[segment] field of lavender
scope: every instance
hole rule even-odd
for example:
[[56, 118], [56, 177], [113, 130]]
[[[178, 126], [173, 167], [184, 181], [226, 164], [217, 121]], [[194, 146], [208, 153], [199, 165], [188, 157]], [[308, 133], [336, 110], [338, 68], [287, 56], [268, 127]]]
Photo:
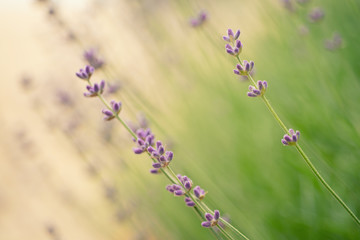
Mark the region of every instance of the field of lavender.
[[327, 239], [360, 239], [360, 58], [359, 35], [360, 4], [359, 0], [233, 0], [223, 1], [199, 0], [195, 1], [157, 0], [49, 0], [15, 1], [5, 0], [0, 6], [0, 52], [4, 55], [0, 60], [3, 84], [0, 90], [0, 240], [39, 239], [115, 240], [252, 239]]

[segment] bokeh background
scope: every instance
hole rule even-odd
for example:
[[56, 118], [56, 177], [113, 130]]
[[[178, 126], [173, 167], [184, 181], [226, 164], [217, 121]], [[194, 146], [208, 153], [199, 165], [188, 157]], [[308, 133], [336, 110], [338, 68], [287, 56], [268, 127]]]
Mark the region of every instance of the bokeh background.
[[[73, 74], [86, 64], [83, 53], [93, 49], [104, 64], [94, 75], [95, 80], [106, 79], [111, 88], [105, 94], [108, 100], [115, 99], [123, 101], [122, 117], [134, 127], [147, 122], [158, 139], [163, 140], [176, 155], [172, 165], [178, 173], [185, 174], [207, 191], [206, 204], [231, 218], [231, 223], [252, 239], [360, 239], [360, 232], [357, 225], [315, 178], [294, 148], [281, 146], [282, 131], [261, 101], [246, 96], [249, 81], [231, 73], [237, 61], [225, 52], [222, 37], [228, 28], [241, 29], [240, 38], [244, 45], [241, 58], [255, 61], [254, 79], [268, 80], [269, 86], [267, 96], [287, 126], [301, 130], [301, 144], [323, 176], [359, 217], [360, 213], [360, 60], [359, 35], [360, 2], [356, 0], [334, 1], [322, 0], [294, 1], [264, 0], [212, 1], [208, 0], [184, 1], [150, 0], [15, 1], [5, 0], [0, 3], [0, 63], [1, 75], [0, 100], [0, 240], [37, 239], [87, 239], [212, 239], [210, 232], [200, 226], [200, 221], [191, 209], [185, 206], [183, 199], [174, 197], [164, 189], [168, 182], [164, 176], [148, 174], [151, 167], [149, 158], [132, 154], [133, 143], [129, 134], [116, 122], [103, 122], [101, 112], [102, 106], [98, 99], [84, 99], [85, 83]], [[192, 25], [202, 11], [208, 18], [196, 26]]]

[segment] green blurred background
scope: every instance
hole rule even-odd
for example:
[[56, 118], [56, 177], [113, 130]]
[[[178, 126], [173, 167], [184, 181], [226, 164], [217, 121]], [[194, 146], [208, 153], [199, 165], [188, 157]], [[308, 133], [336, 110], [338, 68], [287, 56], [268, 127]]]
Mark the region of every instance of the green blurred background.
[[[174, 197], [166, 191], [167, 179], [163, 176], [149, 175], [151, 164], [148, 158], [132, 154], [132, 139], [117, 122], [102, 122], [100, 101], [81, 97], [86, 85], [74, 76], [75, 72], [86, 64], [82, 55], [84, 50], [95, 48], [105, 61], [105, 66], [94, 75], [95, 80], [105, 79], [113, 86], [121, 86], [116, 92], [106, 94], [107, 100], [116, 99], [123, 101], [122, 117], [128, 122], [136, 123], [139, 114], [145, 116], [157, 139], [164, 141], [175, 155], [172, 165], [176, 172], [190, 177], [194, 183], [209, 191], [204, 201], [211, 207], [230, 217], [231, 223], [251, 239], [360, 239], [360, 228], [317, 180], [295, 149], [281, 145], [283, 132], [260, 99], [248, 98], [246, 94], [249, 82], [232, 73], [236, 63], [234, 58], [225, 53], [223, 37], [229, 28], [241, 30], [240, 39], [244, 45], [240, 58], [255, 61], [255, 79], [269, 81], [267, 96], [287, 126], [301, 131], [300, 143], [322, 175], [359, 217], [360, 213], [360, 107], [360, 60], [359, 35], [360, 1], [296, 1], [258, 0], [226, 1], [176, 1], [154, 0], [120, 1], [97, 1], [35, 1], [17, 6], [10, 4], [3, 7], [3, 18], [14, 24], [12, 28], [4, 27], [5, 35], [0, 46], [10, 59], [1, 62], [4, 73], [2, 93], [0, 128], [3, 138], [1, 144], [1, 175], [5, 177], [1, 185], [0, 206], [4, 213], [0, 220], [0, 239], [22, 239], [30, 235], [39, 239], [213, 239], [208, 229], [203, 228], [193, 210], [185, 206], [183, 199]], [[202, 10], [206, 11], [209, 17], [201, 26], [193, 27], [188, 22]], [[309, 14], [317, 6], [326, 14], [318, 22], [310, 21]], [[335, 35], [339, 42], [328, 48]]]

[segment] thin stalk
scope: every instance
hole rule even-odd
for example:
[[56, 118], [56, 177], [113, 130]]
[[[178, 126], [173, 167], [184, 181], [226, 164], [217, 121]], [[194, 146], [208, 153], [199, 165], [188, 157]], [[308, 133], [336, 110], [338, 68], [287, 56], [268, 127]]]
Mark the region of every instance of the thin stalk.
[[[320, 181], [324, 186], [331, 194], [340, 204], [350, 215], [355, 221], [360, 227], [360, 221], [358, 218], [347, 205], [342, 199], [330, 186], [321, 175], [312, 163], [308, 156], [305, 153], [302, 149], [299, 144], [296, 144], [295, 146], [297, 150], [310, 168], [315, 175]], [[263, 95], [261, 98], [270, 112], [283, 130], [287, 133], [288, 133], [288, 129], [275, 111], [273, 107], [271, 105], [268, 99]], [[255, 87], [257, 87], [257, 86], [254, 80], [250, 74], [248, 72], [247, 77], [251, 80]], [[241, 60], [237, 55], [237, 59], [240, 64], [241, 64]]]
[[323, 178], [312, 163], [299, 144], [296, 144], [295, 146], [297, 150], [301, 155], [307, 164], [313, 172], [322, 183], [333, 196], [345, 209], [353, 218], [356, 222], [359, 226], [360, 225], [360, 221], [357, 217], [352, 211], [345, 203], [337, 194], [329, 185]]
[[224, 235], [228, 238], [226, 239], [233, 240], [234, 240], [234, 238], [222, 228], [218, 225], [218, 228], [223, 234]]

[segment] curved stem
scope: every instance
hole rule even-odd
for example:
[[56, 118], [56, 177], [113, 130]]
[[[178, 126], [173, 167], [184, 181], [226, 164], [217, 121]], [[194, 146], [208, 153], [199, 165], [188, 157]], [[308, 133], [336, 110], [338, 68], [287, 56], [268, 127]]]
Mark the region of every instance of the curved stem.
[[347, 212], [351, 215], [358, 225], [360, 225], [360, 221], [357, 217], [345, 203], [337, 194], [329, 185], [323, 178], [312, 163], [300, 146], [301, 145], [297, 144], [295, 146], [297, 150], [301, 155], [305, 161], [312, 171], [326, 188], [340, 204], [344, 207]]
[[[331, 194], [340, 204], [350, 215], [360, 227], [360, 221], [347, 205], [341, 198], [330, 186], [321, 175], [314, 166], [309, 158], [298, 144], [295, 145], [295, 146], [297, 150], [310, 168], [315, 175], [320, 181], [324, 186]], [[267, 98], [263, 95], [261, 98], [270, 112], [278, 123], [285, 133], [288, 133], [288, 129], [277, 114]], [[247, 75], [248, 77], [253, 83], [256, 87], [255, 81], [249, 73]], [[241, 60], [238, 56], [236, 57], [240, 64], [241, 64]]]

